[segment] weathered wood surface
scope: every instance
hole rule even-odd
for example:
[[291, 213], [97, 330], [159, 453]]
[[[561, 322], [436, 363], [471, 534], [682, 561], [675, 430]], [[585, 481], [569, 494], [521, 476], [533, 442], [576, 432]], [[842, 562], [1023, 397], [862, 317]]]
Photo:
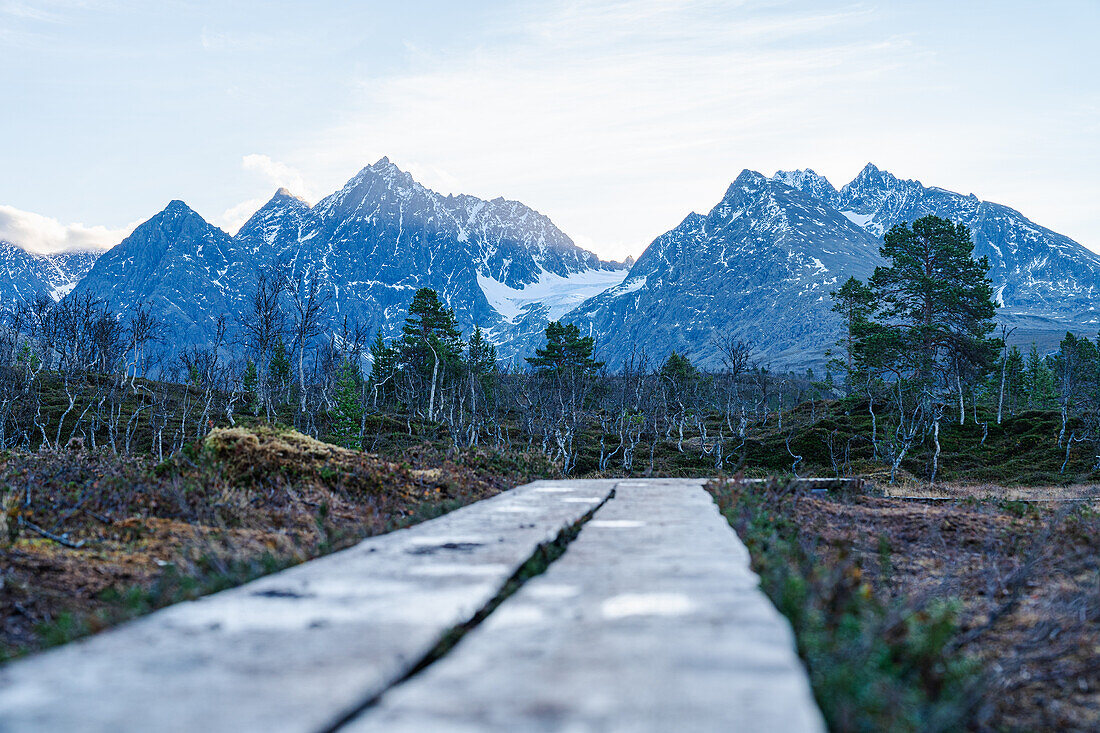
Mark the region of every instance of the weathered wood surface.
[[[180, 604], [99, 636], [0, 668], [0, 731], [215, 731], [532, 730], [609, 731], [684, 730], [812, 731], [824, 729], [786, 623], [758, 589], [745, 549], [697, 480], [538, 481], [415, 527], [367, 540], [355, 547], [195, 602]], [[485, 609], [539, 546], [596, 510], [561, 557], [508, 598], [441, 658], [409, 676], [444, 637]]]
[[354, 547], [197, 601], [176, 605], [119, 628], [47, 653], [0, 668], [0, 731], [295, 731], [321, 730], [400, 678], [452, 627], [466, 621], [485, 605], [536, 549], [609, 497], [615, 481], [565, 481], [529, 484], [415, 527], [366, 540]]
[[824, 729], [787, 623], [760, 592], [745, 549], [698, 481], [620, 481], [614, 498], [602, 507], [557, 562], [525, 585], [438, 662], [394, 689], [345, 729], [351, 733], [382, 731], [813, 731]]

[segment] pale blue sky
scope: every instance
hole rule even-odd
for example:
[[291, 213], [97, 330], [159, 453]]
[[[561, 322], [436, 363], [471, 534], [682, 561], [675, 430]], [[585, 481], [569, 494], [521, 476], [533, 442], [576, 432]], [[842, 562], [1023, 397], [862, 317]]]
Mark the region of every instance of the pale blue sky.
[[177, 197], [231, 232], [281, 184], [312, 200], [331, 192], [362, 167], [385, 154], [436, 190], [519, 199], [548, 215], [579, 243], [611, 258], [637, 253], [691, 210], [707, 211], [741, 169], [814, 168], [840, 186], [869, 161], [900, 175], [1011, 205], [1037, 221], [1100, 251], [1100, 1], [998, 2], [718, 2], [714, 0], [311, 2], [132, 2], [128, 0], [0, 1], [0, 235], [40, 249], [87, 242], [109, 243]]

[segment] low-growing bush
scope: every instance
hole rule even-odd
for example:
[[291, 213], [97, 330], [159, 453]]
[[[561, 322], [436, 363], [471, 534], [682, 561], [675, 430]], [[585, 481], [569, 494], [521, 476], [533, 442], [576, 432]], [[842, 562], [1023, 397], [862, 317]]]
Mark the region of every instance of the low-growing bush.
[[[950, 599], [935, 599], [918, 604], [890, 598], [868, 583], [862, 557], [843, 546], [829, 548], [828, 556], [800, 531], [800, 526], [785, 509], [800, 497], [775, 481], [762, 488], [752, 488], [735, 480], [711, 483], [710, 489], [720, 509], [747, 545], [763, 590], [790, 621], [816, 697], [831, 729], [838, 731], [948, 731], [965, 729], [972, 715], [978, 681], [976, 663], [955, 651], [957, 603]], [[879, 572], [889, 572], [891, 550], [888, 542], [879, 542]]]

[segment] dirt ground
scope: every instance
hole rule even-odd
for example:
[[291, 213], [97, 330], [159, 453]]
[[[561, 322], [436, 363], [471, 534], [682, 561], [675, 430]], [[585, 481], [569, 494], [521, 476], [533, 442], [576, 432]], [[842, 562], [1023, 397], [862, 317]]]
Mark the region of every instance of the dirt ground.
[[1100, 501], [1027, 502], [978, 498], [991, 495], [1032, 500], [1051, 495], [1079, 499], [1087, 490], [1020, 490], [963, 486], [943, 489], [951, 501], [923, 501], [861, 495], [849, 498], [801, 496], [792, 509], [805, 533], [827, 547], [851, 546], [879, 570], [872, 582], [892, 596], [912, 599], [955, 598], [962, 602], [960, 649], [981, 659], [988, 678], [978, 725], [986, 730], [1100, 731]]

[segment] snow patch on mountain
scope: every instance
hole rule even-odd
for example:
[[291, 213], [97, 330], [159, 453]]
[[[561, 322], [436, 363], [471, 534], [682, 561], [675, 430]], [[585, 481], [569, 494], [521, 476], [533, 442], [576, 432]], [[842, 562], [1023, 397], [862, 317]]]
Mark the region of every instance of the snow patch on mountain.
[[41, 293], [56, 301], [64, 297], [91, 268], [102, 252], [95, 250], [70, 250], [46, 254], [32, 252], [14, 243], [0, 240], [0, 271], [6, 272], [6, 277], [0, 280], [0, 301], [7, 305], [34, 300]]
[[507, 322], [513, 323], [533, 305], [542, 305], [548, 309], [546, 315], [549, 320], [556, 320], [586, 300], [623, 282], [627, 275], [627, 269], [611, 270], [588, 270], [564, 276], [542, 269], [536, 282], [526, 285], [521, 289], [513, 288], [491, 277], [477, 273], [477, 282], [489, 303]]
[[862, 214], [852, 211], [841, 211], [841, 214], [850, 220], [854, 224], [862, 228], [867, 229], [873, 218], [873, 214]]

